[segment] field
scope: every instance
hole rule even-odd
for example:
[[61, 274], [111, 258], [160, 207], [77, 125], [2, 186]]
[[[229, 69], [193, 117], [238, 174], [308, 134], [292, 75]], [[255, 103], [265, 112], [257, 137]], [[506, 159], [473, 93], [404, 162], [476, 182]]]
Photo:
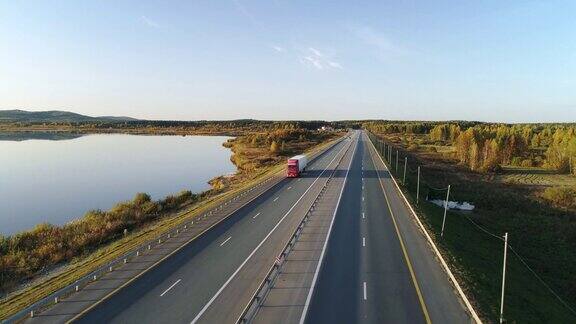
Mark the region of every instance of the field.
[[505, 183], [526, 186], [542, 187], [551, 186], [576, 186], [576, 176], [564, 174], [558, 174], [557, 172], [541, 168], [529, 168], [506, 166], [503, 169], [503, 174], [496, 175], [495, 180]]

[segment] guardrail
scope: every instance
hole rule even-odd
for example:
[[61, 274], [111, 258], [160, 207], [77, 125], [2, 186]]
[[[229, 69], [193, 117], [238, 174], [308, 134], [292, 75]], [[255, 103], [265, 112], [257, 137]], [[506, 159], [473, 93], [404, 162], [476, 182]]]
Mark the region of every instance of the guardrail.
[[[184, 221], [175, 226], [153, 239], [124, 254], [116, 259], [98, 268], [81, 278], [41, 299], [3, 320], [2, 323], [15, 323], [34, 316], [40, 312], [58, 303], [62, 300], [102, 277], [107, 273], [111, 272], [139, 256], [143, 253], [159, 245], [163, 244], [166, 240], [176, 236], [182, 232], [188, 231], [194, 225], [218, 212], [222, 212], [234, 203], [251, 194], [255, 194], [247, 203], [256, 198], [271, 188], [284, 179], [284, 177], [280, 177], [279, 173], [285, 171], [279, 171], [256, 183], [250, 187], [240, 192], [234, 196], [222, 202], [217, 206], [195, 217], [191, 220]], [[315, 160], [341, 142], [346, 137], [342, 137], [318, 152], [312, 153], [311, 161]], [[240, 207], [227, 210], [222, 217], [210, 226], [214, 226], [225, 219], [236, 211], [244, 206], [244, 203]], [[257, 191], [274, 179], [278, 180], [260, 192]], [[184, 211], [176, 216], [181, 216], [189, 212]]]
[[[321, 199], [334, 175], [336, 173], [336, 169], [334, 169], [324, 184], [322, 188], [311, 204], [306, 213], [288, 242], [285, 246], [268, 272], [263, 281], [262, 281], [249, 302], [236, 322], [244, 324], [249, 322], [253, 319], [266, 296], [272, 287], [275, 280], [280, 273], [280, 270], [286, 259], [286, 257], [290, 252], [300, 236], [304, 227], [305, 226], [318, 202]], [[352, 145], [349, 145], [336, 164], [337, 167], [346, 155]]]

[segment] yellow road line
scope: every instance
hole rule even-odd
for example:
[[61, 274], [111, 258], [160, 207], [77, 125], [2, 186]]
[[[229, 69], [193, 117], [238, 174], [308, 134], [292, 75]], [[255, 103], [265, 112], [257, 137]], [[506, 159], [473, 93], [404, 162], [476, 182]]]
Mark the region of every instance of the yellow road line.
[[[378, 176], [379, 182], [384, 194], [385, 198], [395, 229], [397, 235], [399, 240], [404, 257], [410, 273], [411, 277], [413, 283], [421, 306], [426, 322], [426, 323], [430, 324], [432, 323], [421, 291], [414, 271], [406, 248], [401, 234], [398, 226], [388, 198], [387, 192], [383, 184], [378, 170], [375, 171]], [[376, 169], [376, 164], [374, 159], [373, 154], [369, 153], [373, 164]], [[372, 151], [371, 149], [368, 150]]]

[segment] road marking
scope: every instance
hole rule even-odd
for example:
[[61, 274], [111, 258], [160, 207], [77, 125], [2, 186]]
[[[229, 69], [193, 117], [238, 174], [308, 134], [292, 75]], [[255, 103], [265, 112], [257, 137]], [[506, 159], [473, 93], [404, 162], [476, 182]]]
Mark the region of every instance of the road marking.
[[355, 142], [354, 150], [347, 169], [344, 181], [332, 218], [321, 253], [313, 278], [304, 307], [299, 323], [304, 324], [311, 300], [319, 274], [322, 263], [323, 262], [329, 239], [334, 222], [336, 214], [338, 210], [343, 193], [348, 177], [349, 172], [356, 153], [358, 142]]
[[332, 163], [346, 147], [344, 145], [335, 155], [328, 165], [318, 176], [310, 185], [306, 190], [270, 231], [251, 252], [234, 272], [219, 289], [214, 295], [204, 306], [191, 322], [191, 324], [196, 324], [206, 311], [209, 308], [222, 292], [230, 283], [243, 268], [249, 260], [269, 238], [296, 206], [304, 197], [310, 190], [313, 186], [321, 177]]
[[228, 242], [231, 238], [232, 237], [228, 237], [227, 239], [220, 244], [220, 246], [222, 246]]
[[367, 300], [367, 286], [366, 282], [363, 282], [363, 299], [366, 300]]
[[280, 197], [277, 197], [272, 201], [276, 202], [279, 198]]
[[365, 237], [363, 237], [362, 242], [363, 247], [365, 247], [366, 246]]
[[160, 293], [160, 297], [162, 297], [175, 286], [182, 280], [180, 279], [179, 279], [175, 282], [169, 287], [161, 294]]
[[300, 177], [298, 180], [297, 178], [297, 182], [301, 181]]
[[260, 215], [261, 213], [260, 212], [258, 213], [252, 217], [254, 219]]
[[362, 197], [362, 201], [365, 201], [365, 199], [363, 195]]
[[[387, 192], [382, 182], [380, 175], [377, 169], [376, 173], [384, 195], [386, 203], [390, 213], [397, 236], [399, 240], [400, 244], [404, 257], [406, 263], [414, 286], [425, 318], [426, 323], [432, 323], [422, 294], [414, 271], [406, 248], [401, 234], [398, 226], [388, 198]], [[369, 152], [373, 165], [376, 166], [376, 164], [372, 152]]]
[[291, 186], [287, 188], [287, 190], [291, 190], [292, 187]]
[[362, 213], [362, 217], [364, 220], [365, 216], [365, 213], [363, 211]]

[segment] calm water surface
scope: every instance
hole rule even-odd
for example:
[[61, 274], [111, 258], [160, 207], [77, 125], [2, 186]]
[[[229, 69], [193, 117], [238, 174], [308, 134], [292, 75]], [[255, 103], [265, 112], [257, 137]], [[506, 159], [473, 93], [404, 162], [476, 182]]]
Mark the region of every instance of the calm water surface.
[[229, 138], [220, 136], [145, 136], [118, 134], [55, 137], [49, 134], [42, 136], [37, 134], [23, 138], [0, 133], [0, 234], [6, 235], [34, 227], [38, 223], [47, 222], [55, 224], [63, 224], [81, 216], [90, 209], [108, 209], [119, 201], [131, 199], [136, 192], [148, 192], [155, 200], [185, 189], [198, 192], [209, 188], [207, 181], [216, 176], [235, 172], [235, 167], [230, 161], [231, 152], [221, 145]]

